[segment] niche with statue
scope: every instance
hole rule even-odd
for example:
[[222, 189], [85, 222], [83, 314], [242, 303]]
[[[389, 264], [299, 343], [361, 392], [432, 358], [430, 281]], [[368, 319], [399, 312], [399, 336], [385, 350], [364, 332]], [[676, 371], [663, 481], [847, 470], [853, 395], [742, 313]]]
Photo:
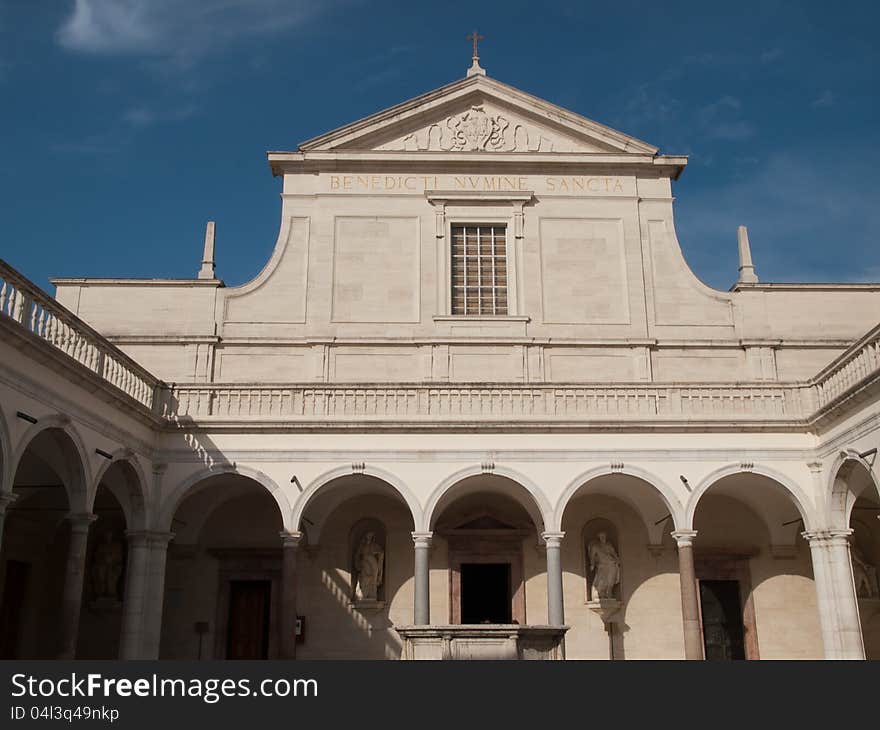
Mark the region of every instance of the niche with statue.
[[587, 599], [587, 606], [600, 615], [607, 624], [621, 607], [621, 560], [619, 550], [618, 532], [614, 524], [605, 518], [596, 518], [585, 524], [583, 531]]
[[385, 606], [386, 544], [386, 531], [382, 522], [373, 518], [365, 518], [354, 524], [350, 533], [349, 545], [352, 604], [360, 608], [369, 609], [377, 609]]
[[124, 573], [126, 552], [124, 539], [112, 528], [100, 532], [96, 531], [88, 573], [91, 597], [89, 607], [93, 610], [101, 612], [121, 609], [124, 584]]

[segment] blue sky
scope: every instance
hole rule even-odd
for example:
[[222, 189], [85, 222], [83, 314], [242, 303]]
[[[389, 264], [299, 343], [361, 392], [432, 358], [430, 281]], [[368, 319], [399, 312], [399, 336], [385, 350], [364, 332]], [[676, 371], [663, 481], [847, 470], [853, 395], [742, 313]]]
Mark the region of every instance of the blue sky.
[[481, 61], [490, 76], [657, 145], [665, 153], [690, 155], [689, 166], [674, 187], [678, 236], [692, 269], [708, 284], [725, 290], [736, 278], [736, 225], [748, 225], [757, 272], [763, 281], [880, 281], [880, 152], [877, 144], [880, 5], [874, 3], [536, 2], [368, 2], [358, 0], [0, 0], [0, 256], [51, 292], [48, 276], [191, 277], [198, 271], [206, 220], [216, 220], [218, 275], [232, 286], [251, 279], [267, 261], [279, 228], [280, 182], [269, 173], [266, 150], [294, 149], [301, 141], [462, 77], [470, 61], [469, 31], [482, 32]]

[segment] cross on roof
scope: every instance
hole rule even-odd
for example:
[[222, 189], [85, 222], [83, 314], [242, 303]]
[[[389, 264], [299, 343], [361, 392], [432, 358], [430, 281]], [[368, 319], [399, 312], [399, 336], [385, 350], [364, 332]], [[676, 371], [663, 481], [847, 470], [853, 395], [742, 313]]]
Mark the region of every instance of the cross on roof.
[[473, 53], [472, 57], [475, 61], [479, 59], [478, 50], [478, 42], [484, 39], [484, 36], [478, 34], [476, 30], [475, 30], [465, 39], [473, 41]]

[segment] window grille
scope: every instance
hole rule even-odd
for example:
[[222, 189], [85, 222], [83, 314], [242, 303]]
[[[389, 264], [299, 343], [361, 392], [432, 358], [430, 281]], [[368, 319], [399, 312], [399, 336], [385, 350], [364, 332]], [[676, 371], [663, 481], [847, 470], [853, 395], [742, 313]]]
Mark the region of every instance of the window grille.
[[452, 226], [451, 268], [452, 298], [451, 314], [456, 315], [508, 315], [506, 237], [506, 225], [474, 225]]

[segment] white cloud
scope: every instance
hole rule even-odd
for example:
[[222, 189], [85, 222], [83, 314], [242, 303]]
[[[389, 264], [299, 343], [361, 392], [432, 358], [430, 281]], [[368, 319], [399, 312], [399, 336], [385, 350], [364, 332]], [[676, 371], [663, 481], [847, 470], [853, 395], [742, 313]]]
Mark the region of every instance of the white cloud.
[[726, 94], [716, 101], [701, 108], [696, 115], [702, 136], [706, 139], [728, 141], [740, 141], [748, 139], [754, 136], [756, 132], [754, 125], [745, 119], [739, 118], [742, 108], [741, 100]]
[[812, 108], [827, 108], [833, 106], [835, 100], [832, 92], [826, 89], [826, 90], [810, 103]]
[[754, 125], [746, 120], [735, 120], [731, 121], [722, 121], [715, 124], [706, 130], [705, 135], [707, 139], [727, 141], [741, 141], [752, 138], [756, 132]]
[[278, 33], [300, 25], [314, 14], [318, 7], [326, 7], [327, 3], [311, 3], [306, 0], [75, 0], [71, 13], [57, 32], [57, 39], [62, 46], [72, 51], [96, 54], [132, 54], [193, 59], [224, 45], [245, 37]]
[[159, 109], [142, 105], [130, 108], [123, 115], [123, 120], [133, 127], [141, 128], [149, 126], [159, 122], [171, 122], [184, 120], [196, 113], [197, 107], [193, 104], [186, 104], [178, 107], [166, 109]]
[[761, 53], [760, 57], [761, 63], [771, 63], [780, 59], [783, 55], [782, 49], [778, 48], [773, 48], [765, 51]]

